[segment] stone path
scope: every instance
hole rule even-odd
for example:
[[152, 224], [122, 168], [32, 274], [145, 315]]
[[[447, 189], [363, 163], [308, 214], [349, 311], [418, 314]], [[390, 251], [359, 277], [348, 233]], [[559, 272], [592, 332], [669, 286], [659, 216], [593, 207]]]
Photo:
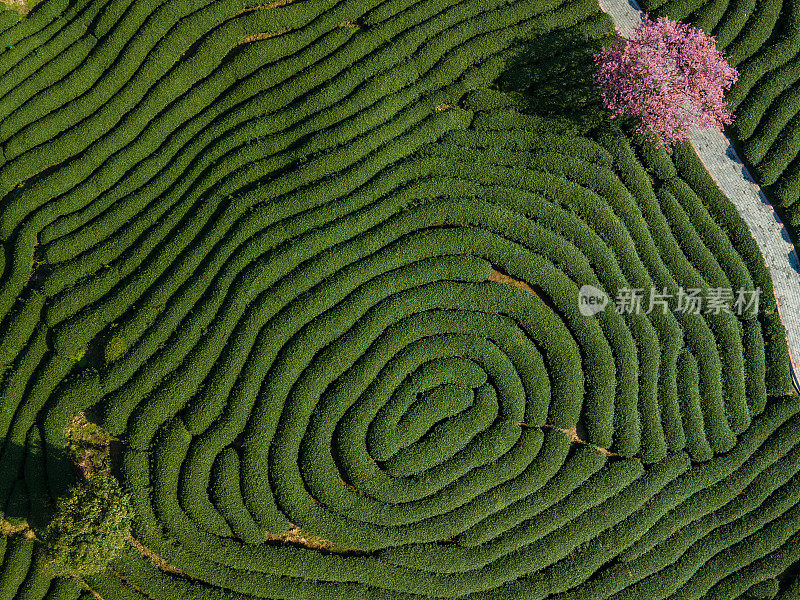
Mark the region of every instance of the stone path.
[[[721, 190], [730, 198], [747, 224], [764, 257], [771, 274], [779, 313], [786, 329], [795, 387], [800, 391], [800, 321], [800, 262], [787, 230], [759, 187], [743, 164], [727, 137], [717, 130], [694, 130], [690, 135], [690, 142]], [[635, 0], [600, 0], [601, 9], [613, 18], [616, 28], [624, 37], [628, 37], [642, 19], [643, 13]]]

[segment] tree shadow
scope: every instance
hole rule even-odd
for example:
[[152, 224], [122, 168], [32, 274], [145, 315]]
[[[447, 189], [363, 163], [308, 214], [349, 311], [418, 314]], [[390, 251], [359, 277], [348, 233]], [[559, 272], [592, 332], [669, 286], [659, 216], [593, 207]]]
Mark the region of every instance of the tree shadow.
[[21, 444], [15, 441], [5, 440], [0, 446], [3, 450], [0, 454], [0, 535], [9, 536], [19, 534], [31, 537], [31, 533], [41, 534], [54, 513], [55, 500], [51, 494], [47, 473], [47, 463], [60, 465], [63, 469], [63, 474], [77, 482], [77, 474], [73, 471], [65, 448], [58, 448], [42, 443], [38, 436], [29, 433], [25, 444]]
[[55, 446], [45, 441], [39, 424], [34, 424], [28, 432], [23, 443], [8, 438], [0, 442], [0, 536], [19, 535], [40, 536], [54, 515], [56, 500], [67, 492], [69, 488], [96, 472], [107, 471], [122, 482], [119, 470], [121, 442], [113, 438], [103, 440], [101, 448], [97, 443], [95, 431], [101, 431], [94, 422], [84, 421], [84, 430], [90, 434], [73, 435], [65, 446]]
[[598, 39], [592, 38], [576, 27], [549, 32], [534, 38], [519, 41], [514, 48], [516, 52], [507, 64], [506, 69], [494, 83], [499, 91], [523, 94], [530, 104], [531, 112], [546, 116], [556, 116], [570, 121], [585, 131], [610, 123], [610, 113], [602, 107], [599, 92], [592, 79], [596, 69], [593, 58], [603, 47], [613, 43], [614, 37], [608, 36]]

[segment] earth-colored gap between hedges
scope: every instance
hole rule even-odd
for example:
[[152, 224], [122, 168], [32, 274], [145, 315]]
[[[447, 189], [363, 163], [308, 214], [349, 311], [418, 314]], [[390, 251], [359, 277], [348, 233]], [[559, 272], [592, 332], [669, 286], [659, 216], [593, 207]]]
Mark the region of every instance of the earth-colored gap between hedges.
[[[560, 428], [547, 424], [545, 424], [540, 426], [544, 429], [548, 429], [560, 431], [568, 435], [571, 443], [589, 446], [603, 453], [607, 457], [612, 458], [625, 459], [616, 453], [600, 446], [590, 443], [582, 439], [579, 434], [577, 425], [569, 429]], [[630, 459], [640, 462], [642, 461], [639, 457], [630, 457]], [[525, 423], [519, 423], [518, 425], [530, 427]]]
[[366, 554], [364, 551], [354, 548], [340, 546], [326, 539], [303, 532], [300, 527], [296, 525], [292, 525], [287, 531], [282, 534], [277, 534], [267, 533], [266, 541], [275, 541], [294, 546], [301, 546], [309, 549], [326, 551], [338, 553], [351, 553], [356, 552]]
[[271, 32], [262, 32], [248, 36], [236, 45], [240, 45], [257, 41], [268, 39], [282, 35], [283, 35], [292, 31], [292, 29], [284, 29], [279, 31]]
[[[109, 567], [109, 571], [116, 577], [130, 586], [141, 594], [145, 597], [149, 598], [149, 600], [159, 600], [159, 599], [149, 594], [141, 588], [134, 583], [129, 580], [124, 576], [120, 573]], [[98, 593], [98, 597], [103, 598], [99, 595]]]
[[145, 546], [137, 539], [132, 534], [128, 541], [142, 556], [150, 560], [155, 567], [162, 571], [176, 575], [185, 576], [185, 573], [170, 563]]
[[81, 588], [86, 590], [87, 591], [93, 596], [99, 600], [105, 600], [101, 595], [87, 584], [84, 581], [81, 586]]
[[289, 5], [297, 0], [275, 0], [273, 2], [243, 9], [236, 16], [250, 12], [258, 10], [267, 10], [284, 6]]
[[27, 0], [0, 0], [1, 3], [14, 10], [17, 10], [20, 14], [25, 15], [30, 11], [35, 3], [32, 3]]
[[16, 535], [20, 535], [30, 540], [36, 539], [35, 533], [27, 522], [18, 525], [14, 525], [4, 519], [0, 520], [0, 535], [7, 537], [11, 537]]
[[532, 287], [528, 283], [518, 279], [516, 279], [494, 267], [493, 267], [490, 273], [488, 280], [494, 282], [518, 287], [538, 297], [538, 295]]

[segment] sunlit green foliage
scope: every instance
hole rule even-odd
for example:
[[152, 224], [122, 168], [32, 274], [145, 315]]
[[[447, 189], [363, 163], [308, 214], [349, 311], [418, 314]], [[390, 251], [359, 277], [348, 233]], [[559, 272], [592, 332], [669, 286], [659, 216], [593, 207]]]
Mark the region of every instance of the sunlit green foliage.
[[105, 570], [109, 562], [125, 548], [130, 532], [132, 514], [129, 499], [115, 478], [106, 474], [98, 474], [78, 484], [64, 497], [59, 499], [56, 505], [55, 514], [42, 535], [43, 553], [42, 564], [47, 573], [54, 577], [69, 576], [79, 578]]

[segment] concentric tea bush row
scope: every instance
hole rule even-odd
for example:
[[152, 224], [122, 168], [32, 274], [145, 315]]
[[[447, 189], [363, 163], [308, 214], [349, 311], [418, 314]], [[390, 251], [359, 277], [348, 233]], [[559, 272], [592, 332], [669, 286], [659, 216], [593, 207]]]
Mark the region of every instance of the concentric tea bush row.
[[[115, 599], [288, 599], [729, 598], [794, 593], [790, 578], [774, 579], [797, 560], [799, 402], [792, 389], [784, 329], [778, 317], [769, 272], [746, 226], [691, 152], [683, 147], [672, 157], [614, 127], [588, 129], [565, 118], [537, 116], [535, 95], [495, 90], [493, 83], [516, 64], [523, 70], [574, 51], [540, 43], [550, 37], [596, 44], [613, 26], [594, 1], [500, 0], [299, 0], [259, 5], [229, 0], [47, 0], [22, 21], [3, 11], [0, 38], [0, 258], [0, 425], [4, 434], [0, 503], [9, 524], [46, 512], [74, 479], [62, 449], [69, 419], [85, 409], [123, 443], [117, 467], [135, 508], [134, 545], [104, 573], [85, 578], [92, 594]], [[591, 284], [613, 296], [622, 288], [762, 289], [757, 314], [603, 311], [589, 318], [578, 311], [578, 289]], [[92, 598], [73, 582], [43, 578], [34, 543], [18, 536], [5, 540], [0, 598]], [[552, 87], [558, 73], [533, 78], [533, 87]]]
[[736, 119], [731, 129], [753, 174], [773, 202], [786, 208], [791, 224], [800, 225], [800, 213], [795, 205], [800, 197], [800, 98], [797, 91], [800, 78], [800, 6], [793, 0], [769, 2], [714, 0], [644, 0], [640, 6], [653, 15], [667, 15], [676, 20], [685, 20], [717, 37], [717, 46], [728, 54], [730, 63], [738, 68], [741, 77], [728, 94], [729, 105], [736, 110]]

